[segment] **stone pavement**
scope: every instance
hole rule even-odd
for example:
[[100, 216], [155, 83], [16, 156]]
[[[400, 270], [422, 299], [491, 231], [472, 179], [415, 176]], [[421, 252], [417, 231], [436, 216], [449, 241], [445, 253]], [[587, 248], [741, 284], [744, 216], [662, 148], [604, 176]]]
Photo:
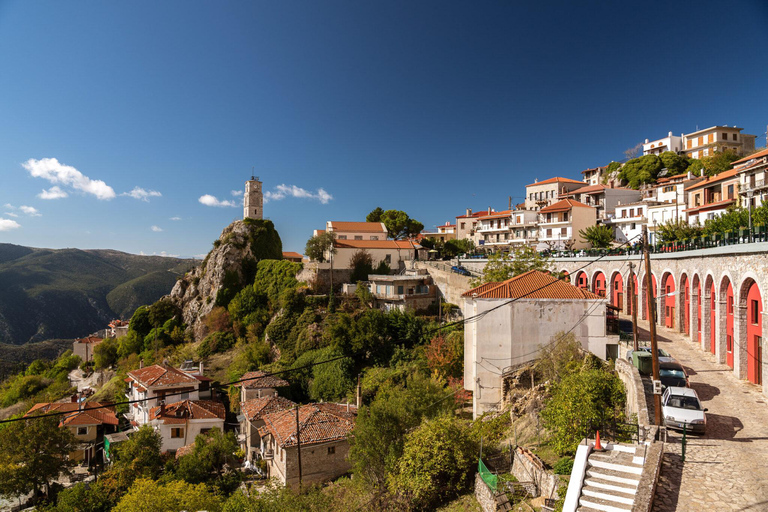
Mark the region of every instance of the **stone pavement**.
[[[689, 373], [691, 387], [696, 391], [707, 411], [707, 430], [704, 436], [687, 436], [686, 459], [682, 462], [681, 449], [682, 434], [670, 430], [664, 454], [659, 482], [653, 508], [653, 512], [692, 511], [768, 511], [768, 405], [758, 386], [737, 379], [728, 366], [715, 362], [714, 356], [701, 350], [693, 343], [686, 340], [683, 334], [659, 326], [658, 331], [659, 345], [680, 361]], [[640, 340], [648, 340], [647, 322], [641, 322]]]

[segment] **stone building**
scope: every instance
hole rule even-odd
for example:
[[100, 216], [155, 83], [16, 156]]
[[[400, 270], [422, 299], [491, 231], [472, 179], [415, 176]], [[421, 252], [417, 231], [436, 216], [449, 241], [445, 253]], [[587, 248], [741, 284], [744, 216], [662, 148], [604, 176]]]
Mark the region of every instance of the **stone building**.
[[253, 177], [252, 175], [251, 180], [245, 182], [244, 207], [244, 219], [263, 219], [263, 203], [262, 182], [260, 182], [258, 177]]
[[374, 297], [376, 307], [388, 311], [394, 309], [416, 311], [425, 310], [436, 302], [437, 292], [431, 278], [426, 270], [406, 270], [404, 275], [368, 275], [370, 290]]
[[162, 440], [161, 452], [173, 452], [195, 441], [197, 435], [206, 433], [215, 427], [223, 431], [226, 412], [224, 405], [220, 402], [211, 400], [183, 400], [166, 405], [161, 402], [159, 406], [151, 408], [149, 414], [150, 423], [161, 436]]
[[241, 414], [237, 418], [240, 424], [240, 434], [238, 438], [241, 449], [245, 452], [247, 460], [253, 462], [260, 454], [261, 440], [258, 429], [264, 426], [263, 417], [269, 414], [280, 411], [294, 408], [297, 404], [287, 398], [276, 396], [266, 396], [259, 398], [254, 398], [240, 403]]
[[235, 385], [240, 388], [240, 401], [243, 403], [249, 400], [268, 397], [277, 397], [277, 388], [286, 387], [290, 384], [284, 380], [257, 370], [245, 373], [240, 380], [243, 382], [239, 382]]
[[95, 336], [88, 336], [88, 337], [76, 339], [73, 343], [73, 355], [79, 356], [84, 362], [89, 362], [93, 361], [94, 350], [103, 340], [103, 338]]

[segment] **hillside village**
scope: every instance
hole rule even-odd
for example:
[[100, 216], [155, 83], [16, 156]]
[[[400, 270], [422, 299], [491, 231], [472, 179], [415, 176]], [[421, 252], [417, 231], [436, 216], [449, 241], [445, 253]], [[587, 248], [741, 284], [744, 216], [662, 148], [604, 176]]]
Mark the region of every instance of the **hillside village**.
[[[0, 457], [0, 494], [50, 510], [128, 510], [154, 494], [175, 509], [240, 510], [434, 510], [513, 510], [661, 510], [667, 488], [682, 484], [664, 472], [673, 424], [655, 425], [648, 375], [632, 344], [632, 308], [645, 341], [654, 321], [668, 338], [681, 333], [746, 381], [762, 387], [762, 360], [753, 360], [762, 348], [762, 274], [726, 282], [718, 302], [712, 278], [694, 293], [693, 266], [683, 278], [662, 257], [681, 259], [694, 250], [700, 266], [728, 255], [766, 253], [768, 216], [763, 205], [768, 149], [755, 151], [755, 138], [736, 127], [715, 126], [692, 133], [646, 141], [630, 159], [582, 171], [582, 178], [549, 177], [525, 186], [525, 202], [500, 209], [467, 210], [430, 232], [402, 211], [376, 209], [364, 220], [329, 221], [310, 236], [304, 255], [285, 252], [272, 222], [264, 219], [262, 184], [256, 176], [246, 182], [242, 219], [225, 228], [202, 264], [181, 276], [166, 297], [75, 341], [56, 362], [37, 361], [0, 388], [8, 422], [0, 430], [0, 447], [34, 431], [52, 448], [51, 462], [37, 478], [23, 472], [20, 447]], [[623, 267], [632, 258], [639, 263], [644, 229], [654, 258], [652, 290]], [[733, 297], [743, 297], [743, 318], [734, 322]], [[616, 273], [587, 267], [599, 261], [617, 266]], [[742, 338], [756, 349], [742, 353], [732, 345]], [[29, 425], [49, 423], [58, 435]]]

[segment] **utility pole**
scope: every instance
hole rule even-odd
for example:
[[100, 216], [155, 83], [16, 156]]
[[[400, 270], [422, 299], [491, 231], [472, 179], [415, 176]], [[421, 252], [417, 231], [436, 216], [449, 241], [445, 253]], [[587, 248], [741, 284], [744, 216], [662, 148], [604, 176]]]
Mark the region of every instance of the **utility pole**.
[[630, 295], [629, 299], [631, 304], [633, 331], [633, 350], [635, 351], [639, 350], [637, 319], [637, 298], [634, 284], [635, 280], [634, 275], [634, 264], [630, 262], [629, 265], [630, 272], [629, 273], [629, 291]]
[[660, 385], [657, 393], [657, 386], [656, 381], [660, 380], [657, 342], [655, 318], [655, 298], [653, 294], [652, 276], [648, 246], [648, 235], [647, 226], [643, 225], [643, 248], [646, 278], [649, 327], [651, 342], [652, 370], [654, 385], [654, 401], [655, 425], [662, 426], [662, 419]]
[[296, 418], [296, 435], [297, 443], [298, 465], [299, 488], [299, 492], [301, 492], [302, 482], [302, 473], [301, 450], [300, 432], [299, 413], [299, 408], [298, 404], [295, 408]]

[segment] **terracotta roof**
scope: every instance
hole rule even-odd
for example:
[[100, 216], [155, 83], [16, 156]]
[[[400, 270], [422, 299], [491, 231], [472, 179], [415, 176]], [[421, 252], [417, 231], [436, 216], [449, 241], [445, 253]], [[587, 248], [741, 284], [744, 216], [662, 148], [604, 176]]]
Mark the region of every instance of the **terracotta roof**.
[[241, 411], [250, 422], [258, 419], [265, 415], [294, 407], [296, 404], [292, 401], [286, 398], [277, 396], [272, 396], [248, 400], [240, 404]]
[[587, 300], [602, 299], [600, 296], [553, 277], [541, 271], [531, 270], [501, 283], [478, 294], [476, 298], [509, 299], [517, 298], [534, 299], [583, 299]]
[[166, 424], [171, 424], [184, 423], [189, 419], [219, 419], [224, 420], [226, 416], [226, 410], [221, 402], [209, 400], [183, 400], [165, 406], [163, 413], [160, 413], [161, 406], [152, 407], [150, 411], [150, 420], [159, 420]]
[[283, 259], [284, 258], [296, 258], [303, 259], [303, 255], [300, 254], [296, 252], [282, 252]]
[[315, 231], [319, 237], [320, 234], [321, 235], [325, 234], [326, 230], [322, 229], [318, 230], [315, 230]]
[[128, 372], [128, 376], [145, 387], [163, 386], [169, 386], [181, 384], [187, 384], [194, 385], [198, 382], [196, 378], [182, 371], [167, 365], [153, 365]]
[[512, 212], [512, 210], [503, 210], [505, 211], [494, 212], [489, 215], [487, 215], [480, 217], [480, 220], [494, 218], [499, 218], [510, 217]]
[[486, 209], [474, 212], [469, 215], [464, 215], [456, 216], [457, 219], [462, 218], [477, 218], [486, 215], [488, 215], [488, 210]]
[[90, 337], [80, 338], [75, 340], [76, 343], [84, 343], [86, 344], [99, 343], [103, 341], [103, 338], [92, 336], [88, 336]]
[[709, 180], [704, 180], [685, 190], [688, 191], [693, 190], [711, 185], [731, 178], [735, 178], [740, 169], [730, 169], [708, 179]]
[[723, 207], [735, 202], [737, 199], [729, 199], [713, 203], [710, 203], [682, 210], [685, 212], [693, 212], [706, 211], [711, 209], [715, 209]]
[[768, 156], [768, 148], [763, 150], [762, 150], [752, 154], [739, 160], [732, 162], [732, 165], [735, 165], [748, 162], [749, 160], [759, 158], [764, 156]]
[[600, 166], [602, 167], [591, 168], [581, 171], [582, 174], [586, 174], [587, 172], [591, 172], [607, 169], [608, 166]]
[[118, 425], [118, 419], [114, 410], [111, 406], [102, 408], [105, 404], [98, 402], [86, 402], [82, 404], [83, 410], [78, 413], [80, 405], [76, 402], [56, 402], [52, 403], [36, 403], [25, 415], [25, 417], [34, 415], [34, 413], [51, 413], [55, 412], [68, 413], [63, 415], [59, 426], [72, 425], [97, 425], [101, 424], [114, 425]]
[[337, 248], [354, 248], [377, 249], [421, 249], [421, 245], [405, 240], [350, 240], [336, 240], [333, 245]]
[[594, 208], [573, 199], [565, 199], [560, 201], [541, 209], [539, 213], [546, 213], [566, 211], [570, 210], [574, 207]]
[[533, 183], [526, 186], [527, 187], [540, 185], [554, 183], [559, 183], [561, 182], [566, 183], [583, 184], [583, 181], [574, 180], [566, 178], [559, 177], [556, 177]]
[[117, 319], [118, 320], [114, 320], [107, 325], [110, 327], [116, 327], [127, 326], [129, 325], [129, 321], [125, 321]]
[[[302, 446], [307, 445], [342, 440], [346, 439], [354, 428], [357, 411], [355, 407], [340, 404], [318, 403], [299, 406], [299, 432]], [[262, 419], [266, 424], [258, 430], [261, 436], [268, 434], [272, 435], [279, 446], [284, 448], [296, 445], [296, 414], [294, 410], [286, 410], [264, 415]]]
[[471, 297], [475, 294], [479, 295], [492, 288], [494, 288], [500, 284], [499, 282], [489, 282], [476, 287], [469, 290], [465, 292], [460, 296], [465, 297]]
[[240, 379], [252, 379], [235, 384], [239, 387], [244, 387], [247, 389], [270, 388], [276, 388], [288, 386], [288, 382], [272, 375], [268, 375], [261, 371], [252, 371], [244, 374]]
[[334, 221], [328, 222], [333, 229], [333, 231], [358, 232], [367, 232], [386, 233], [387, 231], [383, 223], [379, 222], [356, 222]]

